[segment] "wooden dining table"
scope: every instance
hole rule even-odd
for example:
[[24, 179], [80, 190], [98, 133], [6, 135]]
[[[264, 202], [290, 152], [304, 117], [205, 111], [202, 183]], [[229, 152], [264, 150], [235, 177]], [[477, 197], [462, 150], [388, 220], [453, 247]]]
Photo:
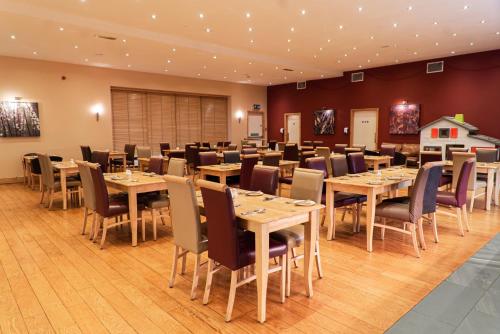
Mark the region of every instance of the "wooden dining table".
[[[487, 181], [485, 207], [485, 211], [490, 211], [492, 201], [496, 206], [500, 206], [500, 162], [487, 163], [483, 162], [476, 162], [476, 169], [477, 173], [487, 174]], [[453, 161], [447, 160], [444, 167], [445, 170], [453, 170]]]
[[344, 176], [325, 179], [326, 186], [326, 216], [328, 227], [327, 239], [332, 241], [333, 229], [333, 224], [335, 217], [335, 211], [334, 204], [335, 192], [339, 191], [357, 194], [366, 195], [367, 199], [366, 225], [367, 237], [367, 250], [372, 253], [373, 237], [373, 226], [375, 218], [375, 209], [377, 202], [377, 195], [396, 192], [399, 189], [406, 188], [412, 185], [419, 170], [399, 167], [393, 167], [382, 170], [356, 174], [348, 174]]
[[380, 165], [384, 165], [387, 168], [391, 166], [391, 156], [376, 156], [364, 155], [365, 164], [366, 164], [368, 168], [373, 168], [373, 170], [378, 170], [380, 169]]
[[131, 240], [132, 246], [137, 246], [137, 219], [138, 215], [137, 202], [137, 194], [142, 193], [165, 190], [167, 189], [167, 184], [163, 177], [159, 175], [145, 175], [145, 173], [138, 171], [133, 171], [130, 178], [128, 178], [125, 172], [117, 173], [105, 173], [104, 178], [107, 186], [116, 190], [128, 193], [128, 198], [129, 212], [131, 224], [132, 242]]
[[[255, 233], [255, 263], [257, 287], [257, 320], [262, 323], [266, 320], [266, 307], [269, 261], [269, 243], [270, 233], [296, 225], [304, 224], [304, 279], [306, 295], [311, 298], [313, 296], [312, 275], [312, 271], [314, 264], [315, 245], [319, 218], [319, 211], [325, 206], [318, 204], [306, 207], [295, 205], [290, 198], [277, 197], [265, 195], [259, 196], [247, 196], [248, 191], [237, 189], [237, 197], [233, 199], [237, 218], [241, 227]], [[202, 209], [204, 206], [200, 190], [197, 194], [198, 204]], [[243, 213], [259, 209], [265, 209], [265, 212], [245, 215]]]
[[170, 155], [168, 154], [171, 153], [184, 153], [185, 155], [186, 151], [186, 150], [182, 148], [175, 148], [171, 149], [163, 150], [163, 154], [166, 156]]
[[109, 163], [109, 167], [111, 170], [112, 165], [112, 161], [117, 160], [121, 160], [122, 162], [122, 171], [125, 172], [127, 165], [127, 153], [122, 151], [111, 151], [110, 150], [108, 159]]
[[78, 174], [78, 165], [74, 161], [70, 160], [71, 161], [52, 162], [54, 169], [60, 173], [60, 178], [61, 188], [63, 203], [63, 210], [67, 210], [67, 177], [73, 175]]

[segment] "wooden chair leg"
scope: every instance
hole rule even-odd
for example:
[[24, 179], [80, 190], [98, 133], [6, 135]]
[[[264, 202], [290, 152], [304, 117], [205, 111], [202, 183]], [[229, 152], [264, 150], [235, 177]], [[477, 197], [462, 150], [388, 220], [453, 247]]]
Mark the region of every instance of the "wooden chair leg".
[[45, 187], [42, 187], [41, 196], [40, 204], [43, 204], [44, 197], [45, 191]]
[[465, 222], [467, 232], [470, 232], [470, 228], [469, 223], [467, 209], [465, 203], [462, 207], [463, 218]]
[[[186, 272], [187, 253], [185, 253], [182, 258], [181, 273], [181, 275], [184, 275]], [[184, 251], [184, 249], [181, 250]]]
[[476, 197], [475, 194], [475, 190], [473, 190], [471, 195], [470, 206], [470, 211], [472, 214], [474, 205], [475, 197]]
[[286, 297], [289, 297], [290, 296], [291, 288], [291, 270], [292, 262], [291, 258], [292, 258], [291, 250], [290, 249], [287, 253], [286, 262], [286, 293], [285, 291]]
[[327, 240], [330, 240], [335, 239], [335, 233], [336, 225], [335, 227], [336, 219], [336, 210], [335, 208], [331, 209], [333, 210], [332, 219], [329, 221], [327, 235]]
[[52, 207], [54, 194], [54, 190], [52, 189], [50, 189], [49, 192], [49, 202], [48, 209], [50, 210]]
[[362, 205], [361, 203], [357, 203], [356, 206], [356, 214], [357, 218], [356, 219], [357, 233], [361, 232], [360, 231], [361, 220], [360, 219], [362, 209]]
[[418, 221], [418, 226], [417, 226], [420, 242], [422, 249], [426, 250], [426, 245], [423, 230], [423, 226], [422, 222], [423, 220], [421, 217]]
[[437, 224], [436, 214], [435, 212], [430, 214], [431, 216], [431, 222], [433, 230], [434, 235], [434, 239], [437, 244], [439, 241], [438, 237]]
[[420, 258], [420, 252], [418, 243], [417, 238], [416, 232], [416, 228], [415, 224], [410, 224], [411, 235], [414, 248], [417, 257]]
[[295, 248], [291, 248], [291, 251], [293, 259], [294, 267], [297, 268], [298, 268], [298, 264], [296, 259], [297, 253], [296, 255], [296, 250]]
[[[153, 238], [155, 242], [157, 239], [157, 218], [158, 214], [156, 210], [154, 209], [152, 210], [152, 214], [153, 232]], [[161, 212], [160, 213], [161, 215]]]
[[179, 246], [175, 245], [174, 247], [173, 258], [171, 274], [169, 282], [169, 286], [171, 289], [174, 285], [177, 271], [178, 258], [179, 252]]
[[204, 293], [203, 302], [204, 305], [208, 304], [208, 303], [210, 292], [213, 276], [214, 265], [214, 261], [211, 259], [208, 260], [207, 271], [207, 275], [205, 289]]
[[95, 226], [97, 223], [97, 214], [94, 210], [93, 214], [93, 218], [91, 228], [89, 232], [89, 240], [92, 240], [95, 232]]
[[345, 219], [346, 214], [347, 210], [348, 209], [344, 209], [344, 212], [343, 210], [341, 221], [343, 222]]
[[462, 222], [461, 216], [462, 216], [461, 212], [461, 208], [456, 208], [456, 215], [458, 227], [459, 228], [459, 232], [461, 236], [464, 236], [464, 232]]
[[194, 300], [196, 297], [196, 291], [198, 284], [199, 274], [201, 259], [201, 254], [197, 254], [195, 259], [195, 263], [193, 275], [193, 279], [191, 291], [191, 300]]
[[323, 277], [323, 273], [322, 269], [320, 253], [319, 246], [319, 242], [317, 239], [315, 246], [315, 257], [317, 270], [319, 278], [321, 278]]
[[228, 303], [226, 312], [225, 321], [227, 322], [231, 321], [231, 317], [234, 304], [235, 297], [238, 280], [238, 271], [232, 271], [231, 274], [231, 279], [229, 295], [228, 299]]
[[[381, 240], [384, 240], [385, 238], [385, 229], [386, 231], [385, 227], [383, 227], [381, 229]], [[381, 218], [381, 223], [385, 226], [386, 224], [386, 218]]]
[[104, 219], [103, 226], [103, 230], [101, 240], [100, 247], [102, 250], [106, 239], [107, 231], [108, 219]]
[[85, 233], [88, 217], [89, 213], [88, 208], [85, 208], [84, 211], [84, 218], [82, 228], [82, 233], [80, 234], [84, 235]]
[[280, 299], [281, 303], [284, 303], [285, 301], [285, 295], [286, 275], [286, 264], [287, 262], [286, 257], [287, 257], [285, 253], [283, 256], [281, 256], [279, 260], [279, 264], [281, 267], [280, 294]]
[[142, 211], [141, 214], [141, 227], [142, 241], [145, 242], [145, 233], [146, 235], [145, 223], [146, 223], [144, 215], [144, 211]]

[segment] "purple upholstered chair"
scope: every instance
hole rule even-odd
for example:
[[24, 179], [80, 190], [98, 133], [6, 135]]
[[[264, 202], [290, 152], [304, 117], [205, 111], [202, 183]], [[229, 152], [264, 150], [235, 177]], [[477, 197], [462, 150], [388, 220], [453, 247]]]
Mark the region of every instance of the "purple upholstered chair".
[[212, 152], [200, 152], [199, 155], [200, 162], [199, 165], [201, 166], [214, 165], [218, 163], [217, 160], [217, 155], [215, 151], [210, 151]]
[[163, 163], [164, 161], [162, 157], [151, 157], [149, 163], [148, 172], [153, 173], [160, 175], [162, 175], [164, 174], [163, 169]]
[[247, 155], [250, 154], [257, 154], [257, 148], [249, 147], [248, 148], [244, 148], [241, 150], [241, 154]]
[[344, 154], [345, 152], [345, 148], [349, 147], [348, 146], [348, 144], [335, 144], [333, 150], [334, 153]]
[[295, 161], [299, 161], [299, 153], [297, 144], [286, 144], [284, 148], [284, 154], [283, 158], [284, 160]]
[[163, 151], [170, 150], [170, 144], [168, 143], [161, 143], [159, 144], [160, 146], [160, 154], [164, 156], [166, 156], [165, 152]]
[[363, 173], [367, 171], [367, 168], [365, 163], [364, 156], [362, 152], [356, 152], [354, 153], [348, 153], [347, 158], [348, 167], [349, 173], [354, 174], [359, 173]]
[[253, 170], [251, 179], [250, 188], [249, 190], [256, 191], [261, 191], [266, 194], [271, 195], [276, 195], [278, 185], [279, 173], [279, 168], [277, 167], [256, 165]]
[[240, 175], [240, 188], [245, 190], [249, 190], [252, 176], [252, 174], [254, 167], [258, 162], [259, 156], [258, 154], [253, 154], [249, 155], [244, 155], [242, 159], [242, 163]]

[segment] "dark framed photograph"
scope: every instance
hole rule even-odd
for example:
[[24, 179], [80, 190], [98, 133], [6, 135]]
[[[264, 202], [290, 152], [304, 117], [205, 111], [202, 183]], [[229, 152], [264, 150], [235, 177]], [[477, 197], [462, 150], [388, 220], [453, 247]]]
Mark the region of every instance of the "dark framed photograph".
[[389, 134], [419, 134], [420, 105], [416, 104], [397, 104], [392, 106], [389, 117]]
[[6, 101], [0, 101], [0, 137], [40, 137], [40, 125], [38, 103], [34, 102]]
[[335, 109], [322, 109], [324, 110], [314, 111], [314, 135], [334, 135], [335, 115]]

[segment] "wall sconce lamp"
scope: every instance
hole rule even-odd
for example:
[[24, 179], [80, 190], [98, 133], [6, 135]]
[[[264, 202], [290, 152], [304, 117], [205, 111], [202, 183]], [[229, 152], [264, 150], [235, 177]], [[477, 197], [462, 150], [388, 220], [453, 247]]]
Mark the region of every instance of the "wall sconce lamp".
[[103, 105], [99, 103], [97, 104], [96, 104], [91, 107], [91, 111], [96, 117], [96, 122], [98, 122], [100, 117], [100, 113], [102, 113], [104, 109]]
[[235, 115], [236, 115], [237, 120], [238, 118], [238, 123], [241, 123], [241, 121], [243, 117], [243, 111], [239, 110], [238, 110]]

